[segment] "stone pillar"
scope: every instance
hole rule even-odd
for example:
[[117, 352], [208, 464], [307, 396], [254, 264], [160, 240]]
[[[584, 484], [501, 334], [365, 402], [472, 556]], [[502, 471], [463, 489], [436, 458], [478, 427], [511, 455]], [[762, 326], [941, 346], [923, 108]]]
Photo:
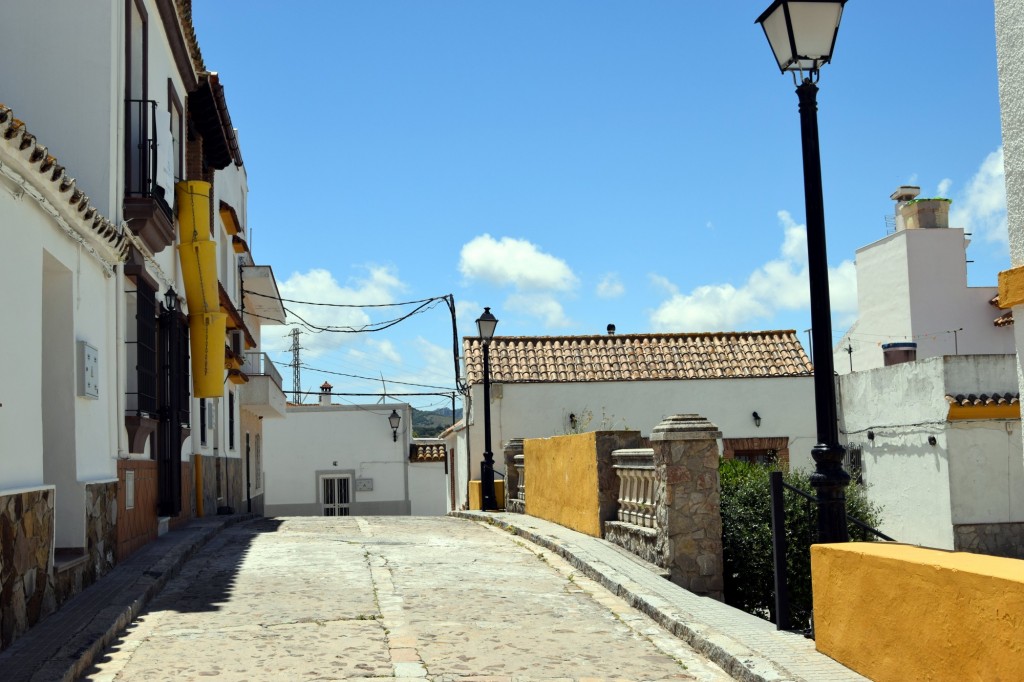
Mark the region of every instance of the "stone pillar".
[[656, 473], [655, 507], [659, 554], [670, 557], [671, 581], [693, 592], [720, 600], [723, 596], [722, 522], [720, 513], [719, 456], [717, 440], [722, 435], [714, 424], [697, 414], [685, 414], [668, 417], [653, 429], [650, 437]]

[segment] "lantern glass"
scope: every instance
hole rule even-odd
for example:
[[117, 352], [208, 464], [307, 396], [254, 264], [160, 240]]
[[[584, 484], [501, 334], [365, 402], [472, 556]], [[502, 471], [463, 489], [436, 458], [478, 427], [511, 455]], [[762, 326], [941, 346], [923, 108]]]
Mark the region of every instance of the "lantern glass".
[[845, 0], [776, 0], [756, 21], [762, 25], [781, 71], [815, 71], [823, 65], [830, 62]]
[[394, 408], [391, 414], [388, 419], [392, 429], [397, 429], [400, 423], [401, 417]]
[[485, 307], [484, 313], [476, 321], [478, 328], [479, 335], [483, 340], [488, 341], [493, 337], [498, 321], [490, 311], [490, 307]]

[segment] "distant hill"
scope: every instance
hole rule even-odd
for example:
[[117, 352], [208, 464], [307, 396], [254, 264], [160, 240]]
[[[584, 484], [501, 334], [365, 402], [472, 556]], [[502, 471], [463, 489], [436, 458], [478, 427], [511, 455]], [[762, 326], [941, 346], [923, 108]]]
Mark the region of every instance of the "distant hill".
[[[452, 408], [443, 408], [431, 411], [421, 411], [413, 408], [413, 436], [417, 438], [431, 438], [436, 437], [453, 423]], [[454, 421], [460, 419], [463, 411], [459, 408], [455, 413]]]

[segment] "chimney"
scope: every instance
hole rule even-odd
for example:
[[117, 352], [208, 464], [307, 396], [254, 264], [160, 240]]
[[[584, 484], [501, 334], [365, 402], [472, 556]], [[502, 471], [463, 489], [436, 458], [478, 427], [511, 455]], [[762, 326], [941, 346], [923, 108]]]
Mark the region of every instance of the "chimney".
[[608, 324], [607, 327], [607, 331], [608, 335], [615, 335], [616, 331], [616, 327], [615, 324]]
[[896, 202], [896, 230], [948, 228], [948, 216], [951, 200], [944, 198], [918, 198], [921, 188], [914, 186], [900, 186], [890, 197]]
[[916, 354], [917, 346], [916, 342], [895, 342], [893, 343], [882, 344], [884, 366], [889, 366], [903, 363], [916, 361]]
[[331, 393], [333, 386], [326, 381], [320, 386], [321, 393], [319, 399], [319, 404], [322, 406], [331, 406]]

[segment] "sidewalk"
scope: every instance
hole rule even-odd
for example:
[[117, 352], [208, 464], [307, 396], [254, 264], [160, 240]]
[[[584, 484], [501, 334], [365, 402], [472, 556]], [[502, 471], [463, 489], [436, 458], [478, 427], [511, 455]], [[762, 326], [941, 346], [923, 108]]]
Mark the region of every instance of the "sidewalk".
[[31, 629], [0, 655], [0, 677], [6, 682], [70, 682], [76, 679], [153, 598], [195, 552], [225, 527], [252, 518], [251, 514], [208, 517], [195, 520], [158, 538], [133, 554], [112, 571], [71, 599], [58, 610]]
[[493, 523], [558, 554], [586, 575], [628, 602], [716, 663], [737, 680], [744, 682], [853, 682], [867, 680], [816, 650], [812, 641], [794, 633], [781, 632], [771, 623], [708, 598], [698, 596], [679, 587], [655, 573], [652, 566], [617, 546], [541, 519], [521, 514], [464, 511], [451, 514], [461, 518]]

